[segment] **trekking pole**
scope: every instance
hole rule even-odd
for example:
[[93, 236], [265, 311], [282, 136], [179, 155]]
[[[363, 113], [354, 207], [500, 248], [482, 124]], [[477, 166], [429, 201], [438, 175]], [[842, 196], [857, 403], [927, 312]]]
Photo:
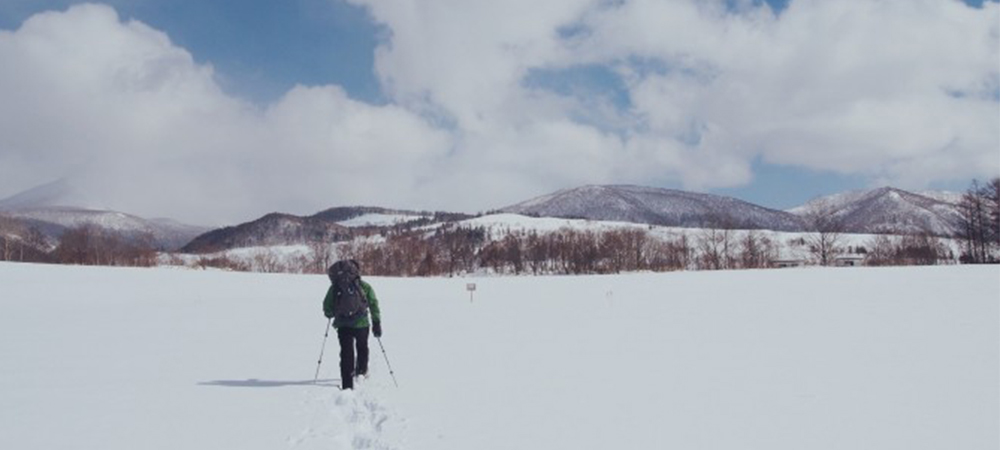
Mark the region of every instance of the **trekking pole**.
[[318, 380], [318, 376], [320, 369], [320, 367], [325, 349], [325, 345], [328, 335], [332, 319], [331, 317], [328, 321], [325, 331], [323, 342], [321, 349], [321, 353], [320, 353], [317, 366], [316, 373], [314, 377], [314, 385]]
[[393, 369], [392, 369], [383, 346], [382, 342], [380, 337], [376, 337], [379, 344], [384, 357], [391, 376], [393, 380], [396, 387], [398, 388], [398, 383], [395, 378]]

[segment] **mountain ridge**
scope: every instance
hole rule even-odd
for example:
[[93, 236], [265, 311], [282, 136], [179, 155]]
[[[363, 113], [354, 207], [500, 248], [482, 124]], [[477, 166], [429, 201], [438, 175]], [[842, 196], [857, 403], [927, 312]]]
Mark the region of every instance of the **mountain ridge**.
[[645, 223], [653, 225], [687, 227], [731, 226], [737, 228], [772, 229], [779, 231], [794, 231], [806, 227], [800, 217], [786, 212], [764, 207], [731, 197], [677, 190], [631, 185], [587, 185], [580, 187], [561, 190], [502, 208], [501, 212], [547, 217], [574, 218]]
[[928, 233], [941, 236], [952, 235], [960, 228], [961, 214], [957, 205], [946, 200], [950, 198], [958, 198], [952, 193], [916, 193], [892, 187], [882, 187], [877, 189], [852, 191], [817, 198], [788, 211], [798, 215], [820, 214], [828, 216], [835, 220], [841, 228], [858, 233]]
[[[814, 199], [800, 206], [783, 211], [720, 195], [627, 184], [588, 185], [556, 191], [504, 207], [493, 211], [543, 217], [615, 221], [690, 228], [720, 227], [782, 231], [810, 231], [810, 214], [821, 212], [836, 218], [845, 233], [929, 233], [941, 236], [955, 235], [960, 217], [959, 209], [953, 201], [962, 195], [948, 192], [912, 192], [890, 187], [843, 192]], [[0, 214], [23, 221], [42, 230], [47, 236], [56, 237], [74, 226], [91, 225], [114, 230], [126, 235], [152, 234], [159, 248], [204, 253], [238, 247], [300, 244], [318, 241], [336, 242], [353, 238], [359, 229], [381, 230], [399, 226], [412, 227], [444, 222], [455, 222], [475, 216], [461, 213], [416, 211], [368, 206], [343, 206], [328, 208], [311, 215], [303, 216], [274, 212], [248, 222], [214, 229], [184, 224], [170, 219], [146, 219], [121, 212], [49, 205], [65, 196], [68, 184], [58, 181], [0, 200]]]
[[152, 243], [155, 247], [167, 250], [175, 250], [180, 248], [192, 239], [210, 228], [185, 224], [169, 219], [148, 219], [117, 211], [88, 209], [64, 206], [46, 206], [44, 207], [25, 207], [14, 209], [0, 209], [0, 215], [22, 221], [29, 226], [36, 228], [49, 238], [56, 239], [69, 229], [85, 226], [90, 226], [112, 231], [126, 238], [137, 239], [147, 236], [152, 237]]

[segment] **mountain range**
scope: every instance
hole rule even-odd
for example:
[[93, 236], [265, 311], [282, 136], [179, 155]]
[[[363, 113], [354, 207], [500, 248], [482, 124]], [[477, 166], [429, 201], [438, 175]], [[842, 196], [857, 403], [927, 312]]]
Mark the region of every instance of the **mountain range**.
[[179, 249], [197, 236], [210, 230], [208, 227], [185, 224], [168, 218], [157, 218], [149, 219], [126, 213], [104, 209], [97, 206], [90, 206], [88, 201], [78, 196], [71, 183], [66, 180], [57, 180], [0, 200], [0, 215], [9, 219], [19, 221], [23, 226], [18, 228], [25, 229], [32, 228], [38, 230], [50, 242], [57, 242], [59, 237], [68, 229], [83, 226], [90, 226], [115, 232], [127, 238], [140, 238], [151, 237], [153, 246], [170, 251]]
[[[957, 202], [961, 194], [942, 192], [916, 193], [890, 187], [842, 193], [815, 199], [801, 206], [785, 211], [775, 210], [730, 197], [658, 188], [628, 185], [590, 185], [559, 191], [501, 208], [495, 212], [547, 217], [640, 223], [653, 225], [692, 228], [764, 229], [778, 231], [809, 231], [815, 215], [833, 218], [844, 233], [902, 233], [925, 232], [941, 236], [955, 235], [960, 218]], [[392, 227], [411, 227], [460, 221], [474, 217], [468, 214], [403, 210], [374, 207], [335, 207], [306, 217], [274, 212], [246, 223], [211, 230], [164, 219], [146, 219], [119, 212], [52, 205], [62, 186], [52, 185], [0, 201], [0, 215], [32, 225], [49, 237], [56, 237], [69, 228], [85, 224], [114, 230], [124, 235], [151, 234], [160, 248], [192, 253], [205, 253], [241, 247], [302, 244], [317, 241], [330, 242], [348, 240], [359, 234], [372, 233]]]

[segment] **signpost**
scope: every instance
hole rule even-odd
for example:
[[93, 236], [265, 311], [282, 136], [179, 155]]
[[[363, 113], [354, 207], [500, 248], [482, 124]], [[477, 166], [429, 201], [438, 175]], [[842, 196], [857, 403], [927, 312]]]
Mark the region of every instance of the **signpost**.
[[466, 288], [468, 292], [469, 290], [470, 296], [470, 303], [473, 302], [473, 295], [476, 290], [476, 284], [474, 283], [467, 283]]

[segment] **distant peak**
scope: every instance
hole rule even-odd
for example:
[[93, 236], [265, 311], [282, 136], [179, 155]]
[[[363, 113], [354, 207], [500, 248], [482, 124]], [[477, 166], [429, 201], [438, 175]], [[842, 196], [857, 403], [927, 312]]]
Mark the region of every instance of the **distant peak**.
[[74, 190], [70, 182], [65, 177], [57, 180], [30, 188], [5, 199], [0, 200], [0, 209], [18, 209], [61, 206], [73, 206], [66, 203], [68, 198], [73, 194]]

